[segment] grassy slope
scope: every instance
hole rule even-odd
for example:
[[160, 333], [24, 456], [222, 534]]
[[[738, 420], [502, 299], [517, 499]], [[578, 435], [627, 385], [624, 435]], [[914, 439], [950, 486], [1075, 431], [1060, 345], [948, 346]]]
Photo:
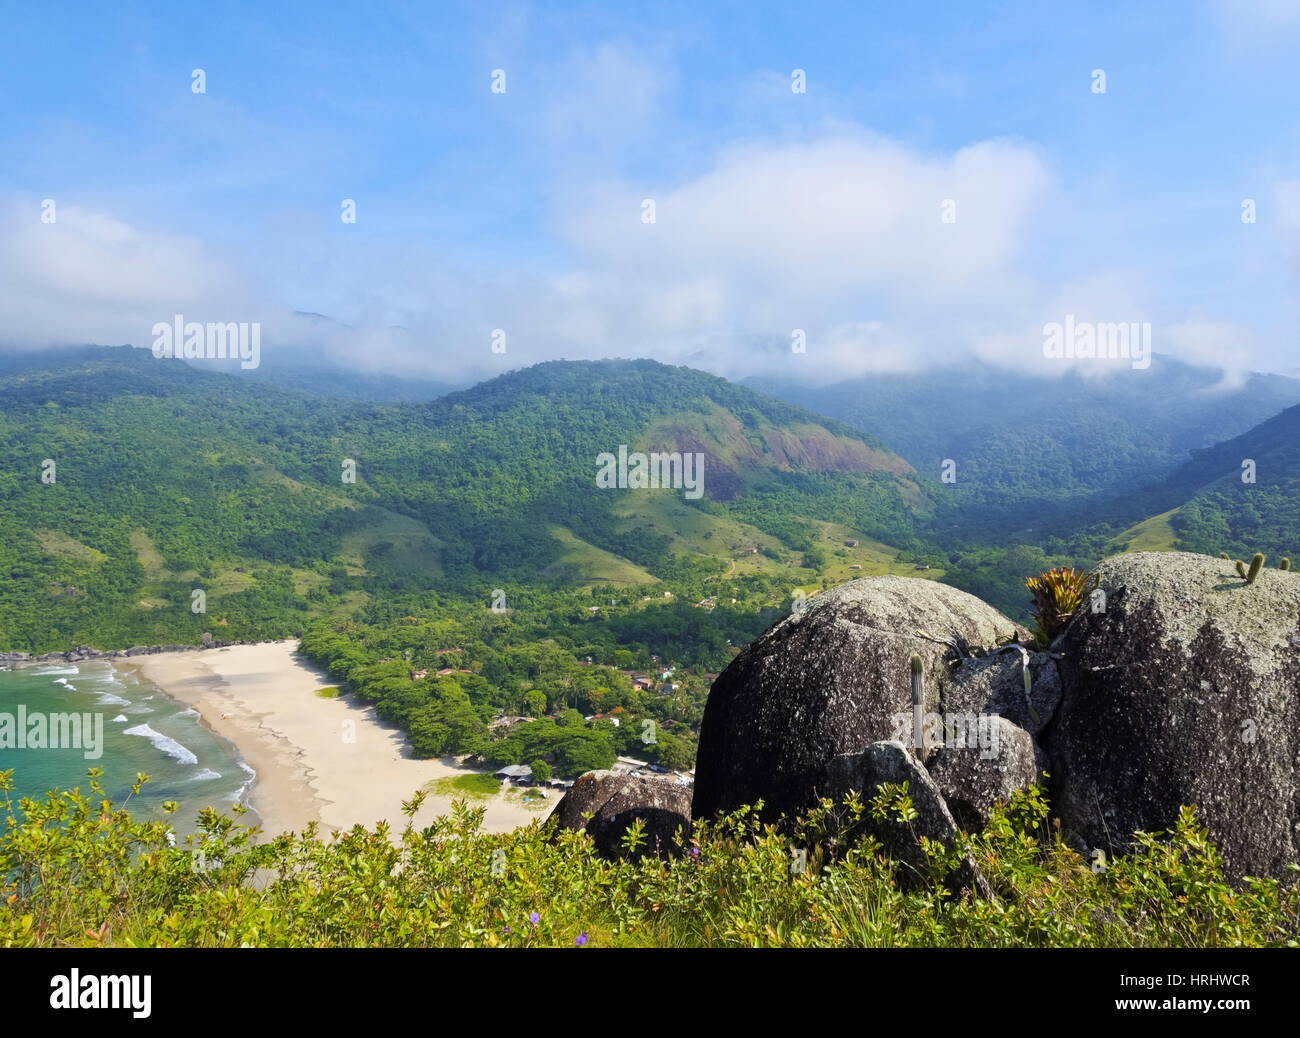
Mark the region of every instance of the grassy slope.
[[1112, 553], [1144, 552], [1151, 551], [1178, 551], [1176, 532], [1170, 522], [1178, 511], [1177, 507], [1136, 524], [1117, 536], [1111, 546]]
[[583, 541], [567, 529], [559, 526], [550, 526], [551, 535], [563, 546], [564, 551], [558, 560], [540, 574], [545, 578], [565, 576], [580, 584], [589, 585], [606, 583], [618, 585], [637, 585], [655, 583], [656, 577], [626, 559]]

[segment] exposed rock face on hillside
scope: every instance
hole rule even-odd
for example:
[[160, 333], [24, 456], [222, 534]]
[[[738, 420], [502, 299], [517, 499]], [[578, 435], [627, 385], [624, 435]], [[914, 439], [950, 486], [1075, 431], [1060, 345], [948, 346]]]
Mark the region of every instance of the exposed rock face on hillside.
[[890, 472], [900, 477], [899, 488], [911, 505], [920, 505], [924, 496], [915, 480], [915, 470], [906, 460], [880, 446], [874, 446], [854, 436], [835, 433], [813, 422], [797, 422], [782, 427], [762, 418], [750, 425], [725, 408], [715, 406], [703, 415], [697, 412], [665, 417], [647, 429], [646, 439], [649, 449], [703, 454], [706, 496], [715, 501], [731, 501], [743, 491], [748, 472], [773, 468], [790, 471]]
[[1255, 583], [1248, 586], [1225, 560], [1183, 553], [1135, 553], [1103, 561], [1098, 572], [1106, 610], [1077, 615], [1058, 644], [1064, 699], [1044, 742], [1052, 762], [1054, 814], [1091, 844], [1122, 852], [1132, 831], [1171, 827], [1181, 805], [1193, 804], [1224, 855], [1229, 875], [1282, 875], [1285, 864], [1300, 861], [1300, 790], [1300, 574], [1265, 568]]
[[781, 620], [745, 649], [713, 684], [701, 726], [693, 806], [695, 818], [764, 800], [764, 816], [793, 815], [811, 806], [825, 782], [827, 765], [836, 755], [861, 753], [870, 744], [898, 737], [897, 714], [911, 715], [910, 659], [920, 654], [926, 671], [925, 712], [940, 712], [959, 653], [973, 647], [991, 648], [1018, 637], [1028, 641], [1028, 632], [974, 596], [932, 581], [888, 576], [853, 581], [808, 599], [799, 612]]
[[[603, 857], [615, 859], [624, 855], [622, 844], [624, 835], [637, 819], [643, 820], [645, 841], [638, 856], [648, 853], [664, 857], [676, 856], [684, 850], [676, 835], [680, 827], [687, 842], [691, 832], [691, 789], [665, 780], [618, 775], [608, 771], [593, 771], [581, 775], [557, 805], [550, 818], [558, 821], [560, 828], [585, 829], [591, 836], [596, 849]], [[593, 816], [588, 822], [582, 818], [587, 812]]]
[[[822, 797], [882, 781], [862, 761], [879, 759], [883, 741], [906, 737], [910, 767], [926, 768], [927, 782], [913, 784], [922, 800], [933, 784], [950, 816], [966, 829], [984, 825], [993, 803], [1051, 773], [1052, 811], [1067, 832], [1113, 854], [1125, 851], [1135, 830], [1158, 831], [1173, 827], [1181, 805], [1194, 804], [1225, 859], [1228, 876], [1281, 875], [1300, 854], [1300, 574], [1267, 569], [1249, 586], [1227, 561], [1182, 553], [1137, 553], [1106, 560], [1098, 570], [1105, 608], [1078, 614], [1047, 654], [1001, 645], [1029, 635], [1001, 614], [969, 595], [929, 581], [891, 577], [853, 581], [809, 600], [800, 613], [779, 621], [736, 658], [713, 686], [702, 723], [692, 814], [700, 819], [762, 799], [768, 819], [799, 814]], [[896, 720], [912, 711], [909, 660], [920, 654], [926, 679], [923, 713], [944, 717], [943, 732], [916, 732]], [[978, 716], [978, 739], [952, 742], [948, 718]], [[940, 815], [931, 810], [934, 834], [945, 828]], [[897, 748], [885, 755], [897, 765]]]

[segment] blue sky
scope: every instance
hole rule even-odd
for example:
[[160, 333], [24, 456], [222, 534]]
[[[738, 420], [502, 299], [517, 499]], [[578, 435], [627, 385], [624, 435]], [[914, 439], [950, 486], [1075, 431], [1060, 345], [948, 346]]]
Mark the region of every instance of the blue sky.
[[[819, 379], [978, 357], [1017, 367], [1041, 365], [1041, 325], [1070, 313], [1096, 321], [1151, 321], [1156, 351], [1235, 368], [1294, 371], [1300, 299], [1300, 0], [1196, 3], [542, 4], [238, 5], [5, 6], [0, 58], [0, 269], [11, 290], [0, 298], [0, 340], [25, 344], [74, 340], [148, 343], [148, 327], [182, 307], [197, 320], [263, 319], [265, 350], [303, 351], [366, 367], [456, 376], [558, 356], [652, 355], [734, 375], [776, 370]], [[292, 311], [324, 312], [347, 327], [303, 329]], [[792, 328], [807, 329], [808, 355], [793, 360], [787, 345]], [[511, 336], [506, 358], [489, 354], [489, 333], [500, 326]], [[356, 199], [356, 225], [339, 221], [341, 199]], [[956, 224], [939, 224], [942, 199], [956, 200]], [[1241, 223], [1242, 199], [1256, 199], [1258, 223]], [[656, 200], [656, 224], [639, 219], [642, 198]], [[807, 93], [790, 91], [792, 69], [805, 70]], [[59, 208], [55, 225], [40, 223], [45, 198]], [[205, 70], [206, 94], [191, 92], [192, 69]], [[506, 71], [506, 93], [490, 91], [495, 68]], [[1106, 71], [1106, 94], [1091, 89], [1097, 68]]]

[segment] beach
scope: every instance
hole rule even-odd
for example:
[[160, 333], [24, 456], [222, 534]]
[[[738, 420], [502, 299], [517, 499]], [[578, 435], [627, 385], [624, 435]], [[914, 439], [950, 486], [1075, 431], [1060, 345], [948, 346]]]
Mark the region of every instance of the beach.
[[[206, 726], [231, 742], [256, 775], [246, 800], [268, 838], [318, 822], [322, 832], [387, 821], [397, 835], [405, 823], [400, 804], [427, 784], [474, 773], [453, 759], [415, 759], [401, 730], [377, 717], [373, 707], [344, 696], [332, 699], [320, 697], [317, 690], [337, 685], [323, 671], [296, 654], [296, 640], [177, 653], [164, 653], [114, 661], [113, 667], [135, 671], [169, 696], [197, 710]], [[415, 820], [418, 828], [451, 811], [455, 798], [486, 808], [483, 829], [503, 833], [546, 816], [557, 794], [541, 809], [524, 806], [519, 795], [504, 788], [493, 797], [476, 799], [431, 790]]]

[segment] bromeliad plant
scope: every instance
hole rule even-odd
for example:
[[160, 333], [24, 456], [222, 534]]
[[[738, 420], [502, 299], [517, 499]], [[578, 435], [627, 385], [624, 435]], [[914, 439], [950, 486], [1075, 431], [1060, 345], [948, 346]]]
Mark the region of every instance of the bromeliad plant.
[[1033, 595], [1035, 617], [1034, 624], [1034, 635], [1037, 642], [1044, 647], [1051, 643], [1081, 606], [1097, 585], [1097, 576], [1082, 569], [1062, 568], [1047, 571], [1026, 580], [1026, 586]]

